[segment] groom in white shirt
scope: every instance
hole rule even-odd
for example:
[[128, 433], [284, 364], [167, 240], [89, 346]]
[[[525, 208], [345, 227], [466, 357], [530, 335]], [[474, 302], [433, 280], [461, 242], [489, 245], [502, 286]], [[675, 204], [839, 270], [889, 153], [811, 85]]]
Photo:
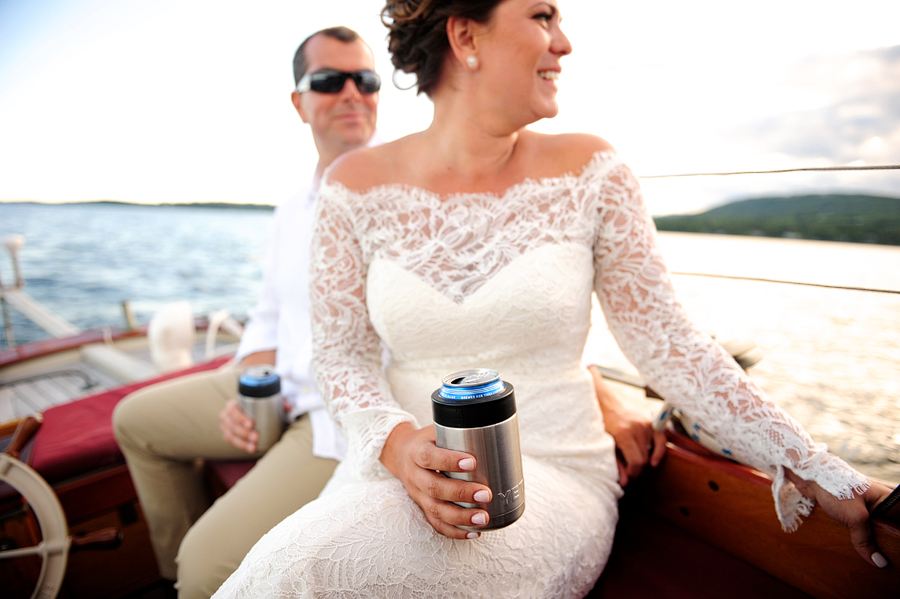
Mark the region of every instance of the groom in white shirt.
[[[343, 453], [343, 441], [324, 409], [310, 370], [311, 344], [308, 305], [308, 263], [315, 193], [322, 173], [342, 152], [374, 143], [380, 80], [374, 72], [374, 58], [370, 47], [351, 29], [336, 27], [318, 31], [303, 42], [294, 58], [295, 89], [291, 99], [302, 120], [310, 126], [319, 156], [312, 179], [306, 189], [276, 210], [260, 300], [249, 316], [235, 362], [215, 371], [200, 373], [142, 389], [122, 400], [114, 414], [115, 433], [130, 469], [147, 521], [162, 578], [173, 581], [180, 597], [209, 597], [237, 566], [253, 544], [274, 525], [319, 495]], [[274, 364], [281, 378], [288, 424], [280, 440], [264, 453], [258, 451], [253, 421], [239, 409], [236, 398], [238, 377], [243, 369], [254, 364]], [[211, 507], [203, 471], [195, 466], [197, 459], [238, 459], [260, 457], [255, 466]]]

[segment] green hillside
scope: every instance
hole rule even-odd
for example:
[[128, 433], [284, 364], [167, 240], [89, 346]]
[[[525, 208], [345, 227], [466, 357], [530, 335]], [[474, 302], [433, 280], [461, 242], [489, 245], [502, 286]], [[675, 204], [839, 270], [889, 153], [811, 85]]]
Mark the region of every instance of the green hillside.
[[900, 245], [900, 199], [865, 195], [811, 195], [807, 196], [750, 199], [721, 206], [700, 214], [655, 217], [657, 228], [662, 231], [672, 231], [795, 238]]

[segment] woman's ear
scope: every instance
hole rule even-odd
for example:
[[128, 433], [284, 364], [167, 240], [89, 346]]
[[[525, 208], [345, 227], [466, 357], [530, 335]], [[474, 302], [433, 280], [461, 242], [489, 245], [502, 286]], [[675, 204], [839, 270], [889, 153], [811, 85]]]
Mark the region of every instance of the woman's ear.
[[452, 16], [448, 18], [446, 26], [446, 31], [450, 49], [456, 62], [461, 65], [465, 66], [470, 56], [477, 56], [477, 52], [478, 48], [476, 31], [479, 27], [478, 23], [470, 19]]

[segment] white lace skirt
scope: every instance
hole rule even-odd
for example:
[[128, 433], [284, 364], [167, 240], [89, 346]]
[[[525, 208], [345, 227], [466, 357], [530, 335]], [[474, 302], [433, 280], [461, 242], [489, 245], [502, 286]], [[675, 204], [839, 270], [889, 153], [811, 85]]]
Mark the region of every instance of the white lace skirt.
[[254, 546], [239, 568], [216, 593], [214, 597], [391, 597], [427, 598], [442, 597], [583, 597], [593, 586], [609, 557], [617, 518], [617, 498], [621, 491], [616, 483], [585, 480], [575, 469], [524, 456], [526, 508], [523, 517], [507, 528], [486, 532], [475, 540], [451, 540], [436, 532], [396, 478], [339, 484], [340, 472], [325, 494], [279, 524]]

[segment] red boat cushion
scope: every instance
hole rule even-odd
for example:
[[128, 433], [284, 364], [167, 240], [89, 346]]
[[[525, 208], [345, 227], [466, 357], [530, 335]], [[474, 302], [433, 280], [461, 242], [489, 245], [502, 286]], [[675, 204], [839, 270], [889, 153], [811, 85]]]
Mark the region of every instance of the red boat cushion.
[[207, 473], [211, 478], [215, 486], [214, 490], [219, 494], [229, 489], [255, 465], [256, 460], [225, 461], [211, 460], [207, 460], [205, 466]]
[[52, 407], [43, 413], [43, 424], [35, 438], [29, 464], [51, 484], [102, 468], [125, 463], [114, 436], [111, 416], [116, 404], [127, 395], [140, 388], [187, 374], [217, 368], [230, 358], [226, 356], [187, 369], [148, 380], [123, 386], [65, 404]]

